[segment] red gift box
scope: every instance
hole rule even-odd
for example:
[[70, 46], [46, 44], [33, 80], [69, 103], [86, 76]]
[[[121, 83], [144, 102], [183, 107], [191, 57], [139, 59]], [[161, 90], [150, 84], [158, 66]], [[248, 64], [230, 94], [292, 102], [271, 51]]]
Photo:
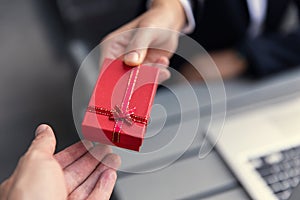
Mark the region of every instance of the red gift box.
[[125, 65], [122, 60], [116, 60], [106, 59], [104, 63], [92, 95], [82, 123], [82, 132], [85, 138], [91, 141], [95, 141], [104, 144], [113, 145], [124, 148], [139, 151], [143, 141], [145, 132], [154, 98], [156, 92], [159, 69], [152, 67], [142, 65], [134, 68]]

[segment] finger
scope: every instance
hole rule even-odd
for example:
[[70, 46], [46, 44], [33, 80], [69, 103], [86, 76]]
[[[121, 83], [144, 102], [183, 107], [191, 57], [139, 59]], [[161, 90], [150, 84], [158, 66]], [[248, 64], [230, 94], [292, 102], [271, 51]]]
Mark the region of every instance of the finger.
[[112, 153], [108, 154], [101, 162], [101, 166], [102, 164], [104, 168], [110, 168], [116, 170], [120, 167], [121, 163], [121, 159], [119, 155]]
[[88, 197], [95, 187], [96, 184], [99, 178], [104, 171], [110, 168], [115, 169], [119, 168], [121, 161], [119, 156], [115, 154], [108, 154], [103, 160], [101, 164], [99, 165], [98, 166], [94, 172], [89, 176], [87, 180], [74, 190], [69, 197], [69, 199], [74, 199], [78, 200], [85, 199]]
[[160, 70], [158, 79], [158, 83], [160, 84], [165, 81], [168, 80], [171, 76], [171, 74], [169, 70], [164, 68], [163, 68], [161, 69]]
[[169, 66], [170, 62], [168, 58], [164, 56], [160, 57], [156, 62], [156, 64], [154, 65], [160, 69], [159, 75], [158, 82], [161, 83], [165, 81], [171, 77], [171, 73], [170, 72], [167, 68]]
[[137, 30], [137, 31], [130, 42], [127, 48], [126, 52], [128, 52], [124, 57], [124, 63], [130, 66], [137, 66], [141, 64], [144, 60], [147, 54], [147, 51], [149, 46], [152, 41], [153, 36], [151, 34], [152, 31], [141, 29], [143, 30]]
[[169, 59], [165, 56], [161, 56], [161, 57], [157, 59], [156, 63], [161, 65], [165, 67], [168, 67], [170, 63]]
[[171, 74], [169, 70], [167, 69], [169, 65], [169, 60], [166, 56], [162, 56], [160, 57], [153, 62], [155, 63], [148, 63], [150, 64], [145, 63], [145, 65], [156, 67], [160, 69], [159, 73], [158, 82], [159, 83], [163, 83], [161, 82], [165, 81], [170, 78]]
[[93, 143], [89, 141], [85, 140], [83, 140], [65, 149], [54, 155], [55, 159], [56, 159], [63, 169], [68, 166], [72, 163], [78, 159], [83, 155], [89, 150], [93, 147]]
[[86, 178], [92, 173], [98, 164], [107, 154], [111, 153], [111, 148], [106, 145], [98, 145], [93, 148], [87, 153], [79, 159], [74, 162], [69, 166], [64, 169], [65, 179], [66, 179], [67, 189], [68, 193], [70, 193], [82, 183], [83, 183]]
[[163, 62], [167, 62], [169, 66], [169, 60], [171, 57], [172, 53], [166, 50], [159, 49], [155, 48], [149, 48], [147, 54], [147, 55], [143, 63], [153, 63], [162, 62], [164, 63], [160, 63], [163, 64], [165, 63]]
[[108, 169], [104, 171], [99, 178], [97, 183], [95, 187], [87, 199], [90, 200], [109, 200], [110, 197], [116, 181], [117, 177], [116, 171], [111, 169]]
[[53, 131], [52, 131], [51, 127], [45, 124], [42, 124], [37, 128], [35, 133], [36, 135], [35, 139], [33, 140], [31, 145], [29, 148], [27, 153], [32, 153], [30, 152], [37, 151], [43, 153], [45, 153], [52, 156], [55, 150], [56, 142], [55, 136]]

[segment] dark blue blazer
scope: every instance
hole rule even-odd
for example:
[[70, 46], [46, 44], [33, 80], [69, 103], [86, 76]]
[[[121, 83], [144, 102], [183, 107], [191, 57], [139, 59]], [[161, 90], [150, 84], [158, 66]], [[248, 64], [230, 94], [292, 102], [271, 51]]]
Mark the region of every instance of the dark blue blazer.
[[240, 52], [247, 60], [249, 64], [249, 73], [258, 77], [263, 76], [295, 66], [300, 65], [300, 27], [287, 34], [280, 31], [283, 20], [287, 13], [290, 3], [295, 3], [299, 12], [300, 8], [300, 0], [268, 0], [267, 12], [264, 24], [264, 29], [262, 34], [255, 38], [251, 38], [247, 36], [247, 31], [249, 26], [250, 18], [246, 0], [206, 0], [203, 4], [194, 0], [194, 14], [196, 21], [196, 30], [190, 35], [195, 39], [208, 51], [219, 50], [229, 48], [234, 48]]

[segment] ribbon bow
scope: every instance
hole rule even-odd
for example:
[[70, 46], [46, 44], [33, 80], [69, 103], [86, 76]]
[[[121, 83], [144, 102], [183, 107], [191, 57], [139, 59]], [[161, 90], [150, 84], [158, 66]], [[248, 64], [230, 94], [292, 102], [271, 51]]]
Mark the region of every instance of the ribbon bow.
[[94, 106], [89, 106], [87, 111], [92, 112], [101, 115], [103, 115], [108, 116], [110, 120], [114, 120], [116, 122], [115, 123], [112, 135], [112, 141], [118, 143], [120, 142], [120, 135], [122, 128], [123, 123], [125, 123], [129, 125], [131, 125], [135, 122], [140, 123], [144, 125], [148, 125], [148, 120], [146, 116], [145, 117], [141, 116], [137, 116], [134, 112], [136, 108], [128, 109], [132, 94], [133, 94], [140, 67], [136, 67], [132, 69], [131, 69], [129, 78], [127, 86], [122, 102], [121, 106], [116, 105], [114, 108], [110, 110], [106, 108]]
[[131, 109], [129, 109], [125, 112], [122, 111], [120, 107], [121, 106], [116, 105], [112, 111], [111, 110], [112, 114], [109, 118], [112, 120], [118, 121], [122, 121], [128, 124], [128, 125], [132, 125], [133, 124], [133, 120], [132, 115], [134, 115], [134, 112], [136, 108], [135, 107]]

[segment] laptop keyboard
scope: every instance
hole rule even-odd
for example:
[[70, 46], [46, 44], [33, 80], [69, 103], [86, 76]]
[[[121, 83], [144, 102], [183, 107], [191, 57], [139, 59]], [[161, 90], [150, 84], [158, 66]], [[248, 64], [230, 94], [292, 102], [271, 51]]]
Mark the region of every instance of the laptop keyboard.
[[256, 170], [261, 176], [273, 192], [278, 198], [280, 200], [287, 200], [291, 195], [292, 189], [298, 185], [300, 181], [300, 146], [298, 146], [293, 148], [274, 153], [254, 159], [249, 160], [254, 166]]

